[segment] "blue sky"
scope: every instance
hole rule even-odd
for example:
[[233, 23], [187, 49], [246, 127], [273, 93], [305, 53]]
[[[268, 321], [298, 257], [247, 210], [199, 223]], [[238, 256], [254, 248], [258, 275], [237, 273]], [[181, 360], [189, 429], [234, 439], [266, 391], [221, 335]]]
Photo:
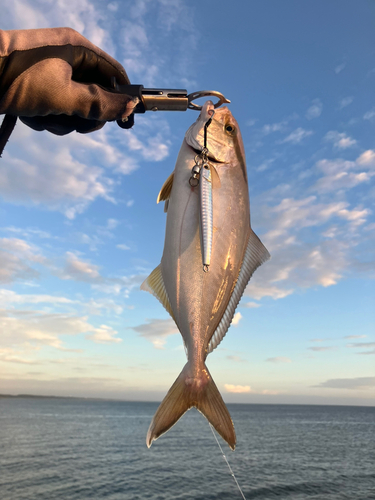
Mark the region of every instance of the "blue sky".
[[[170, 88], [187, 88], [189, 92], [205, 89], [221, 90], [232, 102], [230, 109], [240, 125], [246, 151], [253, 227], [273, 257], [255, 273], [238, 308], [235, 321], [221, 345], [208, 357], [207, 365], [227, 402], [360, 404], [375, 405], [374, 277], [375, 191], [375, 61], [374, 2], [273, 0], [222, 2], [166, 0], [113, 1], [17, 0], [3, 7], [0, 29], [12, 29], [71, 26], [122, 62], [133, 83]], [[165, 213], [155, 200], [164, 181], [171, 172], [186, 130], [198, 116], [193, 110], [182, 113], [159, 113], [136, 116], [136, 126], [129, 132], [109, 123], [100, 131], [86, 136], [77, 134], [61, 137], [32, 131], [19, 122], [0, 163], [0, 393], [27, 393], [160, 400], [185, 364], [182, 340], [170, 318], [155, 298], [138, 289], [143, 280], [159, 263], [164, 243]]]

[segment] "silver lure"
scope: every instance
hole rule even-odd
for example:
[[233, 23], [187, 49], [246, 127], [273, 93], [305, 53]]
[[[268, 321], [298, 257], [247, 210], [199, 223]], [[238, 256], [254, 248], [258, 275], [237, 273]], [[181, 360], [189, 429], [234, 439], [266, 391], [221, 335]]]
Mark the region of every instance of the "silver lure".
[[201, 169], [200, 174], [200, 226], [201, 244], [203, 268], [204, 272], [208, 272], [211, 260], [213, 233], [213, 209], [212, 186], [212, 180], [211, 169], [208, 163], [204, 163]]

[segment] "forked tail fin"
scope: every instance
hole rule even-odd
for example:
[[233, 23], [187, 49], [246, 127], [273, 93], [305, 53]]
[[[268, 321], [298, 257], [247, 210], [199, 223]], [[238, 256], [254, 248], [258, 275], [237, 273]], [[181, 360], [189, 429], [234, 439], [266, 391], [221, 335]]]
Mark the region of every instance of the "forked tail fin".
[[205, 374], [204, 379], [193, 379], [189, 376], [187, 364], [182, 371], [170, 389], [157, 410], [150, 425], [147, 435], [146, 443], [149, 448], [153, 441], [169, 430], [181, 417], [184, 413], [192, 407], [196, 407], [207, 419], [221, 436], [228, 444], [233, 451], [236, 443], [236, 437], [233, 423], [227, 408], [206, 366], [204, 372]]

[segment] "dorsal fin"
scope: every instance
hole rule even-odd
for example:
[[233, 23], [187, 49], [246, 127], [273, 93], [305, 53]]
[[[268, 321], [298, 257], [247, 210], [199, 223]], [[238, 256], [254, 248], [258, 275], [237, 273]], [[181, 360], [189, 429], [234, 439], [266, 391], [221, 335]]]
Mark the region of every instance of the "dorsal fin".
[[232, 321], [236, 308], [251, 277], [254, 272], [259, 266], [270, 258], [270, 254], [269, 253], [255, 233], [251, 230], [250, 236], [242, 264], [237, 281], [223, 316], [211, 338], [207, 350], [207, 354], [213, 351], [220, 343], [226, 334]]
[[174, 172], [172, 172], [172, 173], [167, 179], [164, 183], [161, 189], [157, 198], [157, 204], [161, 201], [165, 201], [169, 199], [173, 183], [174, 176]]
[[174, 320], [172, 309], [166, 290], [162, 275], [160, 263], [151, 273], [145, 281], [141, 284], [141, 290], [147, 291], [155, 296], [165, 308]]

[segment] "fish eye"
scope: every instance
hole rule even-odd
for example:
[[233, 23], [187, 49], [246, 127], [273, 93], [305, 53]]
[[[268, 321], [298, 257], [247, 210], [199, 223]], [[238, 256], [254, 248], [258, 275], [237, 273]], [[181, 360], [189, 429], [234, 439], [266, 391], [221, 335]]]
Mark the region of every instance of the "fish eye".
[[233, 125], [229, 124], [227, 124], [226, 126], [225, 124], [225, 129], [228, 134], [232, 135], [234, 134], [236, 129], [235, 128]]

